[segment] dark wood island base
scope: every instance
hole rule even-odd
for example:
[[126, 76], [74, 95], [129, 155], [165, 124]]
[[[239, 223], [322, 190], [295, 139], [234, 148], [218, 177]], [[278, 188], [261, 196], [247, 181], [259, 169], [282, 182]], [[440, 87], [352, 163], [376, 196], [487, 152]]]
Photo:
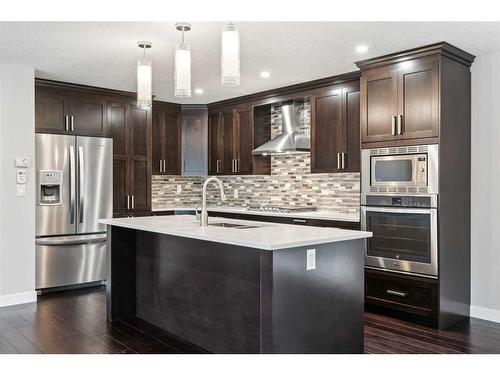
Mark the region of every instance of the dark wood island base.
[[[109, 321], [137, 317], [189, 342], [214, 353], [363, 353], [363, 308], [364, 298], [363, 239], [350, 240], [310, 246], [271, 251], [143, 231], [108, 225], [108, 269], [107, 312]], [[316, 269], [306, 271], [306, 253], [308, 249], [316, 249]]]

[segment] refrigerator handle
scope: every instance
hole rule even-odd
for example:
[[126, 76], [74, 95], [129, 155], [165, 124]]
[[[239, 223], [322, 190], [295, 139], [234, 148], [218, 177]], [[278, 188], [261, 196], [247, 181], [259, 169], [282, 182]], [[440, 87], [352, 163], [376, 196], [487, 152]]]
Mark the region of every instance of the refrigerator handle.
[[70, 177], [69, 180], [70, 202], [70, 224], [74, 224], [75, 218], [75, 196], [76, 184], [75, 171], [76, 173], [75, 164], [75, 151], [73, 146], [69, 146], [69, 173]]
[[83, 223], [84, 203], [84, 197], [85, 193], [84, 191], [85, 183], [84, 168], [83, 147], [79, 145], [78, 150], [79, 160], [79, 223]]

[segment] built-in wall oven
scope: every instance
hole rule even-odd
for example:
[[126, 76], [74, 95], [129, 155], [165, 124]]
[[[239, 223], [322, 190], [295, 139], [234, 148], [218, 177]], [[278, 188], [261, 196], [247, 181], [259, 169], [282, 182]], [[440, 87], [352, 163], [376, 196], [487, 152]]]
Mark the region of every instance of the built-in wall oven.
[[372, 149], [362, 150], [362, 166], [361, 229], [372, 232], [374, 236], [366, 240], [365, 253], [365, 266], [390, 271], [407, 273], [437, 278], [438, 271], [438, 145], [415, 146]]

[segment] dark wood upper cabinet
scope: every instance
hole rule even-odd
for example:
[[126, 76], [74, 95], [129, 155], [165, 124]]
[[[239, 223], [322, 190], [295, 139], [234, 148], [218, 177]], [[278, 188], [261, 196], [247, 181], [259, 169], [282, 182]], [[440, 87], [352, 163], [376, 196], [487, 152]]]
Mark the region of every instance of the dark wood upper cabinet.
[[181, 119], [181, 109], [179, 105], [169, 103], [154, 101], [152, 114], [153, 118], [152, 127], [152, 154], [153, 174], [164, 174], [177, 175], [181, 174], [181, 132], [182, 128]]
[[209, 174], [221, 174], [225, 175], [236, 174], [253, 174], [253, 160], [252, 151], [254, 147], [253, 136], [254, 125], [252, 122], [252, 111], [251, 106], [246, 105], [224, 108], [209, 112]]
[[326, 88], [320, 93], [311, 97], [311, 173], [330, 173], [360, 171], [359, 104], [359, 80]]
[[235, 113], [235, 148], [236, 146], [235, 155], [235, 173], [245, 175], [252, 174], [253, 159], [252, 155], [253, 145], [253, 131], [252, 114], [251, 109], [246, 109], [244, 110], [237, 110]]
[[221, 113], [217, 111], [215, 112], [209, 112], [208, 116], [209, 138], [209, 142], [208, 173], [211, 175], [222, 174], [222, 126]]
[[234, 154], [235, 143], [233, 142], [235, 138], [234, 135], [234, 112], [231, 110], [223, 112], [222, 113], [221, 117], [222, 121], [222, 174], [226, 175], [235, 173], [234, 164], [235, 159]]
[[422, 59], [405, 64], [398, 70], [398, 105], [401, 125], [398, 138], [403, 139], [437, 137], [439, 134], [439, 63], [436, 58], [429, 62]]
[[70, 128], [71, 132], [79, 135], [103, 137], [106, 135], [107, 111], [107, 102], [105, 97], [100, 95], [94, 95], [78, 93], [71, 95], [69, 102]]
[[397, 70], [391, 66], [364, 72], [363, 73], [361, 83], [361, 102], [360, 106], [361, 116], [361, 134], [362, 142], [374, 142], [389, 141], [397, 139], [396, 129], [398, 97], [398, 77]]
[[395, 144], [394, 142], [435, 138], [439, 137], [439, 55], [430, 55], [384, 65], [372, 67], [364, 66], [361, 81], [361, 140], [363, 144], [383, 142], [387, 145]]
[[107, 103], [106, 96], [102, 94], [90, 93], [83, 90], [76, 90], [62, 87], [47, 87], [42, 84], [37, 84], [36, 88], [35, 103], [35, 127], [37, 132], [48, 133], [103, 137], [106, 137], [107, 115]]
[[54, 90], [36, 87], [35, 96], [35, 124], [37, 132], [52, 133], [64, 133], [68, 125], [69, 99], [66, 95], [60, 93]]

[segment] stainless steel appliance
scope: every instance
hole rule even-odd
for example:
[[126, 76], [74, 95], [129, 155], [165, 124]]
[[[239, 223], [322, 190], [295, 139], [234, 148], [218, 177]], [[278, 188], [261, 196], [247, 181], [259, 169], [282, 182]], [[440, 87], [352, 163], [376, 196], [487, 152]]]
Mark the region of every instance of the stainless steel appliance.
[[248, 211], [258, 211], [267, 212], [290, 213], [299, 213], [312, 212], [317, 211], [317, 207], [296, 206], [292, 207], [276, 206], [267, 206], [253, 205], [249, 205], [247, 208]]
[[310, 136], [303, 128], [303, 123], [301, 122], [300, 115], [302, 103], [289, 102], [283, 104], [281, 108], [282, 116], [282, 131], [279, 135], [263, 144], [252, 151], [252, 154], [257, 155], [263, 155], [288, 152], [308, 152], [310, 149]]
[[371, 149], [362, 150], [361, 230], [372, 231], [373, 237], [366, 240], [365, 253], [365, 266], [391, 271], [408, 273], [437, 278], [438, 271], [438, 145], [414, 146]]
[[426, 145], [383, 148], [366, 149], [362, 150], [362, 173], [361, 177], [362, 181], [362, 204], [365, 204], [364, 200], [367, 194], [398, 194], [419, 195], [423, 194], [434, 195], [438, 195], [438, 144]]
[[64, 135], [36, 134], [36, 163], [38, 191], [36, 213], [36, 288], [41, 289], [71, 285], [104, 280], [106, 267], [106, 226], [98, 223], [98, 219], [112, 216], [112, 139], [70, 136]]

